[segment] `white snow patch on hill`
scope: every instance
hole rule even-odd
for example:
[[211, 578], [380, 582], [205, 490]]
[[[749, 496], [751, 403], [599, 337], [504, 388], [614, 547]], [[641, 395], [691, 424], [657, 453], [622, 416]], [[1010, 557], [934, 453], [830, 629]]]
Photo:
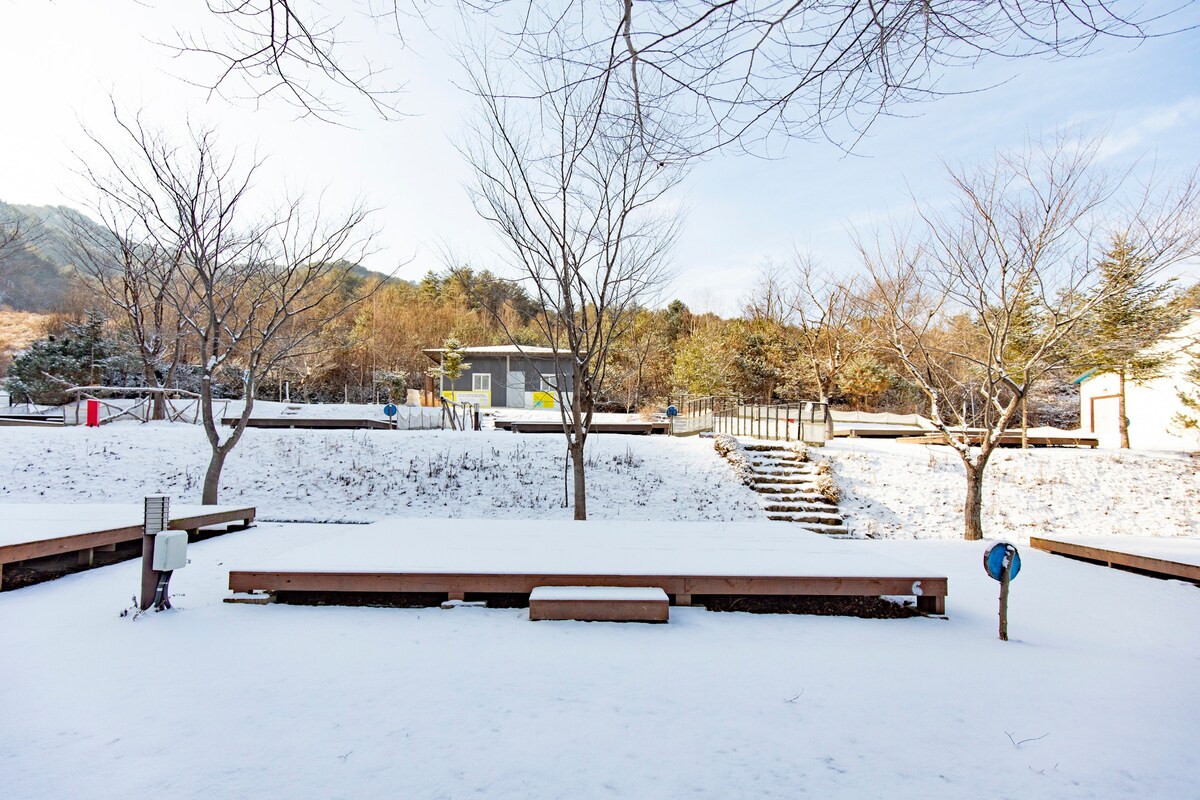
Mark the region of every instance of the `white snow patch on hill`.
[[[323, 521], [371, 521], [387, 516], [493, 518], [571, 518], [572, 510], [563, 506], [564, 437], [554, 435], [521, 435], [504, 432], [267, 430], [250, 428], [227, 460], [221, 482], [220, 503], [257, 506], [260, 519]], [[180, 502], [198, 502], [210, 453], [201, 428], [182, 424], [121, 422], [94, 429], [0, 428], [0, 502], [132, 502], [152, 493], [167, 493]], [[729, 465], [715, 454], [710, 440], [663, 437], [592, 435], [587, 444], [588, 512], [594, 518], [689, 520], [745, 520], [762, 518], [755, 495], [733, 477]]]
[[[1184, 454], [1059, 448], [1051, 449], [1001, 449], [993, 455], [985, 475], [983, 511], [985, 536], [1025, 539], [1032, 535], [1105, 535], [1118, 534], [1156, 536], [1200, 535], [1200, 459]], [[887, 538], [962, 538], [965, 471], [951, 448], [880, 441], [839, 439], [819, 452], [832, 462], [837, 483], [842, 490], [841, 507], [853, 532], [861, 536]]]

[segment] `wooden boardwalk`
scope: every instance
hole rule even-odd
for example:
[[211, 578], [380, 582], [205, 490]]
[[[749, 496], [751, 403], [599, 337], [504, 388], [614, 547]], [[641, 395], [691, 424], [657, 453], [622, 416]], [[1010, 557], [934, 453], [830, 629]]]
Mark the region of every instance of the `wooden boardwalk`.
[[258, 565], [248, 564], [230, 571], [229, 588], [236, 593], [288, 599], [289, 594], [300, 594], [337, 604], [339, 595], [425, 595], [430, 601], [486, 599], [486, 595], [526, 596], [539, 586], [649, 587], [662, 589], [675, 605], [690, 605], [707, 597], [859, 597], [910, 596], [925, 613], [944, 614], [948, 585], [946, 576], [927, 573], [875, 554], [868, 543], [838, 540], [765, 522], [649, 522], [627, 521], [411, 520], [389, 519], [368, 526], [330, 532], [329, 538]]
[[[666, 421], [644, 421], [632, 420], [624, 422], [594, 422], [588, 429], [590, 433], [626, 434], [635, 435], [664, 435], [670, 433], [670, 423]], [[562, 422], [554, 420], [497, 419], [494, 424], [496, 429], [510, 431], [516, 433], [563, 433]]]
[[[0, 504], [0, 586], [3, 586], [3, 570], [6, 565], [73, 554], [77, 555], [77, 563], [86, 566], [91, 565], [95, 550], [113, 550], [120, 544], [140, 540], [143, 534], [142, 507], [136, 504]], [[221, 525], [225, 531], [246, 528], [253, 524], [256, 514], [255, 507], [180, 505], [171, 508], [170, 530], [187, 530], [194, 535]]]
[[[252, 417], [247, 420], [246, 427], [251, 428], [280, 429], [303, 429], [348, 430], [364, 429], [381, 430], [392, 430], [394, 426], [386, 419], [360, 418], [314, 417], [283, 416], [277, 417]], [[239, 417], [225, 417], [220, 421], [223, 426], [231, 427], [237, 424]]]
[[[707, 596], [736, 597], [764, 596], [786, 598], [813, 596], [875, 597], [890, 596], [915, 596], [918, 609], [927, 613], [944, 614], [948, 580], [944, 577], [898, 576], [850, 577], [806, 576], [642, 575], [559, 573], [449, 573], [278, 571], [230, 571], [229, 588], [236, 593], [296, 593], [329, 595], [328, 600], [335, 604], [337, 594], [377, 593], [381, 594], [444, 595], [446, 600], [470, 600], [478, 594], [528, 595], [537, 587], [555, 586], [660, 587], [670, 598], [673, 605], [691, 605], [695, 599]], [[923, 594], [914, 595], [914, 586], [918, 586]]]
[[[1025, 438], [1030, 447], [1098, 447], [1098, 438], [1088, 436], [1079, 436], [1067, 433], [1055, 434], [1030, 434]], [[915, 436], [903, 436], [896, 438], [897, 442], [914, 444], [943, 445], [949, 444], [949, 438], [943, 432], [933, 432]], [[999, 438], [998, 447], [1021, 447], [1022, 437], [1019, 431], [1003, 433]], [[968, 430], [966, 435], [970, 443], [976, 445], [983, 441], [984, 432]]]
[[1102, 537], [1072, 537], [1068, 539], [1030, 538], [1031, 546], [1042, 551], [1117, 568], [1121, 568], [1162, 578], [1187, 580], [1200, 584], [1200, 539], [1183, 537], [1106, 536]]

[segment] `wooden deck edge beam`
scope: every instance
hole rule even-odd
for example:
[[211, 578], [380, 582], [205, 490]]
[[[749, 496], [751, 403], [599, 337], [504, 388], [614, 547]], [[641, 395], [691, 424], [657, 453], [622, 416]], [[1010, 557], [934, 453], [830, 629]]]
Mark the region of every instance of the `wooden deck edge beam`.
[[1030, 537], [1030, 543], [1033, 548], [1056, 555], [1060, 555], [1108, 565], [1115, 565], [1161, 575], [1200, 583], [1200, 566], [1089, 546], [1038, 537]]
[[694, 595], [851, 596], [916, 596], [921, 609], [944, 614], [944, 600], [948, 593], [948, 580], [944, 577], [737, 576], [609, 575], [447, 573], [377, 573], [355, 572], [247, 571], [235, 570], [229, 573], [229, 588], [235, 592], [302, 592], [325, 593], [352, 592], [478, 594], [527, 594], [539, 586], [591, 586], [658, 587], [679, 602], [690, 603]]
[[[81, 552], [140, 539], [143, 534], [143, 525], [134, 525], [66, 536], [0, 546], [0, 564], [11, 563], [38, 558]], [[193, 530], [210, 525], [224, 523], [242, 523], [248, 528], [256, 517], [256, 507], [238, 507], [219, 512], [213, 512], [173, 519], [169, 527], [173, 530]]]

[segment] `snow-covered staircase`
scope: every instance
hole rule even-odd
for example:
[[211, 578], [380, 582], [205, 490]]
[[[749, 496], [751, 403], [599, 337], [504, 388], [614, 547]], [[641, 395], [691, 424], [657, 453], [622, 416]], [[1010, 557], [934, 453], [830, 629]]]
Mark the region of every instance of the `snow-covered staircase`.
[[718, 451], [737, 466], [747, 484], [758, 494], [763, 511], [770, 520], [796, 523], [809, 530], [826, 534], [845, 535], [849, 533], [836, 502], [836, 494], [827, 468], [809, 461], [805, 449], [766, 442], [731, 443], [727, 441], [717, 446]]

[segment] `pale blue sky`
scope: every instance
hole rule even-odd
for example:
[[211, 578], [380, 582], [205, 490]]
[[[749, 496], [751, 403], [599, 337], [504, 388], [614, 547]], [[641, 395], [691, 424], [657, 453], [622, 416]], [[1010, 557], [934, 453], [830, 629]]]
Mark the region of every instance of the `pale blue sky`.
[[[401, 52], [384, 32], [358, 22], [346, 30], [375, 60], [387, 60], [407, 87], [399, 103], [412, 117], [384, 123], [363, 112], [346, 118], [344, 127], [296, 119], [293, 110], [280, 104], [231, 105], [173, 77], [198, 74], [199, 65], [174, 59], [152, 40], [169, 37], [171, 27], [205, 23], [199, 0], [150, 3], [127, 0], [0, 0], [0, 74], [5, 74], [7, 119], [0, 126], [0, 200], [36, 204], [77, 203], [84, 194], [71, 171], [72, 149], [83, 149], [79, 121], [109, 132], [108, 92], [126, 109], [144, 107], [149, 118], [162, 126], [179, 126], [188, 116], [217, 125], [225, 143], [270, 156], [261, 183], [265, 195], [280, 196], [283, 187], [326, 189], [335, 204], [363, 194], [378, 209], [379, 249], [366, 263], [385, 272], [410, 259], [398, 274], [411, 279], [441, 266], [440, 254], [448, 250], [478, 266], [505, 272], [501, 251], [488, 228], [474, 214], [463, 186], [468, 174], [449, 140], [470, 108], [453, 84], [459, 68], [445, 52], [440, 38], [416, 24], [406, 33], [410, 47]], [[1169, 174], [1200, 162], [1200, 30], [1140, 44], [1110, 42], [1088, 57], [1065, 61], [1027, 60], [986, 64], [947, 76], [946, 89], [1009, 82], [985, 92], [955, 96], [900, 110], [907, 116], [882, 119], [851, 157], [824, 143], [793, 142], [782, 158], [769, 161], [743, 156], [716, 157], [694, 169], [677, 199], [687, 212], [675, 258], [679, 276], [663, 296], [725, 313], [736, 311], [763, 258], [787, 261], [794, 246], [809, 250], [830, 267], [852, 270], [856, 265], [846, 228], [870, 226], [911, 209], [910, 193], [933, 204], [947, 196], [941, 164], [987, 160], [993, 151], [1068, 125], [1106, 133], [1105, 158], [1116, 169], [1140, 158]], [[1200, 21], [1200, 9], [1191, 8], [1190, 19]]]

